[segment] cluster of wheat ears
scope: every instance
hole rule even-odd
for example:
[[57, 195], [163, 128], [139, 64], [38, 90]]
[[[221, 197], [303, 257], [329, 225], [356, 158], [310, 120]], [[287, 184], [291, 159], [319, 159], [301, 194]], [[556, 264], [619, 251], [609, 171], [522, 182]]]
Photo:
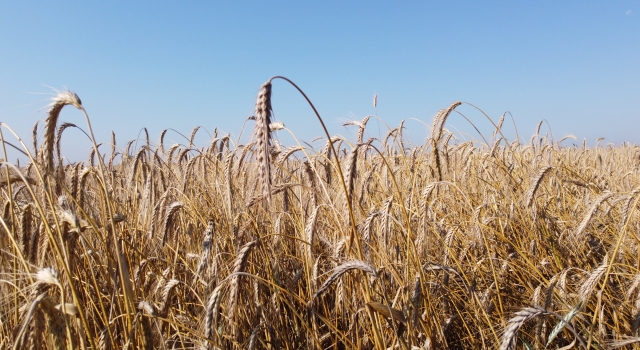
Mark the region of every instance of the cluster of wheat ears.
[[[503, 138], [500, 118], [490, 139], [463, 143], [443, 127], [459, 101], [435, 115], [430, 138], [420, 146], [406, 145], [402, 124], [375, 138], [364, 139], [368, 118], [344, 124], [358, 132], [356, 141], [330, 135], [308, 97], [288, 79], [275, 76], [261, 87], [256, 106], [253, 141], [241, 146], [228, 136], [215, 135], [208, 147], [194, 147], [196, 127], [184, 143], [165, 148], [163, 131], [156, 145], [147, 137], [139, 148], [119, 147], [113, 134], [110, 153], [101, 154], [79, 96], [66, 90], [55, 95], [47, 116], [40, 148], [36, 123], [29, 147], [3, 123], [0, 138], [6, 158], [6, 146], [19, 148], [30, 161], [22, 167], [3, 162], [0, 173], [0, 348], [5, 349], [259, 349], [480, 349], [609, 348], [628, 347], [640, 341], [640, 217], [636, 209], [640, 194], [640, 148], [630, 144], [614, 147], [566, 147], [537, 131], [528, 144]], [[273, 133], [284, 125], [271, 122], [271, 92], [273, 79], [288, 81], [306, 97], [326, 135], [315, 150], [311, 143], [285, 148], [273, 142]], [[71, 123], [58, 123], [60, 110], [68, 105], [83, 111], [93, 147], [88, 161], [65, 165], [60, 154], [61, 134]]]

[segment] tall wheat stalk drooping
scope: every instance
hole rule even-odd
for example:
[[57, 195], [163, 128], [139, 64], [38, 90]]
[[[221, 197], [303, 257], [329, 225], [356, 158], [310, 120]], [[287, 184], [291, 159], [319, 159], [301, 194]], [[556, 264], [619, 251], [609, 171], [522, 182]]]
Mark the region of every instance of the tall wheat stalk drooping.
[[79, 109], [83, 108], [80, 98], [75, 93], [68, 90], [64, 90], [59, 92], [52, 100], [45, 123], [45, 137], [43, 145], [44, 151], [44, 168], [47, 173], [52, 173], [54, 165], [53, 158], [55, 140], [55, 134], [57, 122], [62, 108], [67, 105], [71, 105]]

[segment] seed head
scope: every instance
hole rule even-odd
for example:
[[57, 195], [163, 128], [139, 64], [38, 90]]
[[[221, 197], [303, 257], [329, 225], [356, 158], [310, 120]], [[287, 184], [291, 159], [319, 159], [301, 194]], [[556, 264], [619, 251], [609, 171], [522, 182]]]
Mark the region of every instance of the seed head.
[[43, 268], [37, 272], [35, 276], [37, 281], [45, 284], [61, 286], [61, 285], [58, 279], [58, 275], [57, 271], [53, 268]]

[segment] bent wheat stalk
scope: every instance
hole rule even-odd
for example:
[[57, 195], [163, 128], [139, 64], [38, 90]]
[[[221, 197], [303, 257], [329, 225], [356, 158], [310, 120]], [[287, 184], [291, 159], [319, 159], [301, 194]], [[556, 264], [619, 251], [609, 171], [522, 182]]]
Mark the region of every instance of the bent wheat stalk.
[[44, 150], [44, 165], [46, 173], [52, 173], [54, 165], [53, 160], [53, 156], [55, 140], [55, 131], [60, 112], [65, 105], [72, 105], [78, 109], [82, 109], [81, 99], [75, 93], [68, 90], [64, 90], [59, 92], [52, 100], [45, 123], [45, 137], [43, 146]]

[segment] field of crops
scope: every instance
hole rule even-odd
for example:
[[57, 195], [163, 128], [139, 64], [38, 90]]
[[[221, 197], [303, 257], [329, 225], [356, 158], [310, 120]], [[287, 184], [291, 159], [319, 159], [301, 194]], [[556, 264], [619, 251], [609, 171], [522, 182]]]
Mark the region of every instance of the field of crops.
[[163, 140], [166, 132], [134, 149], [132, 142], [104, 144], [98, 153], [88, 114], [85, 129], [93, 141], [94, 151], [85, 162], [63, 163], [59, 144], [67, 124], [57, 120], [62, 107], [84, 109], [77, 95], [63, 90], [53, 100], [43, 128], [34, 128], [32, 142], [20, 142], [3, 126], [1, 138], [29, 155], [30, 163], [19, 167], [5, 162], [0, 170], [0, 349], [472, 349], [617, 348], [640, 342], [640, 216], [636, 207], [640, 198], [640, 148], [634, 145], [602, 147], [566, 146], [538, 132], [527, 142], [507, 140], [500, 131], [504, 118], [495, 118], [495, 131], [476, 142], [462, 142], [446, 129], [446, 119], [461, 104], [457, 102], [439, 112], [431, 123], [430, 137], [421, 145], [407, 144], [402, 125], [368, 139], [367, 118], [344, 125], [358, 132], [353, 140], [327, 134], [320, 118], [313, 122], [326, 136], [320, 141], [285, 146], [274, 142], [272, 134], [285, 126], [271, 121], [271, 80], [262, 86], [257, 99], [252, 142], [242, 145], [227, 135], [216, 135], [205, 148], [193, 144], [198, 128], [181, 144], [167, 145]]

